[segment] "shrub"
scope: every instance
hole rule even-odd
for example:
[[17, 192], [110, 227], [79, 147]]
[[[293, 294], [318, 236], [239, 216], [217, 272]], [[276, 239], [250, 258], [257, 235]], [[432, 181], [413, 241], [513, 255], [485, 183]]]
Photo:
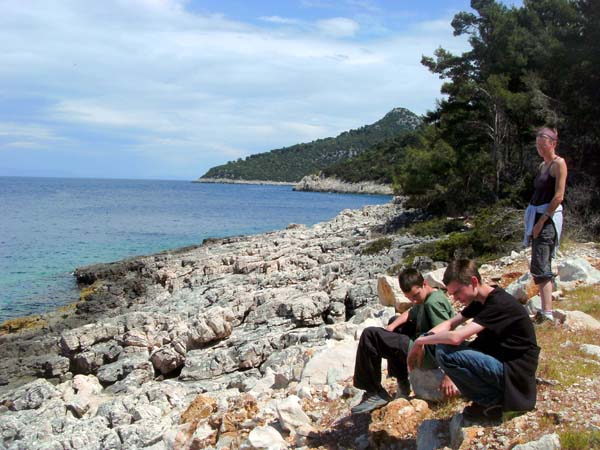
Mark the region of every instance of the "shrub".
[[409, 258], [421, 255], [428, 256], [435, 261], [448, 261], [458, 258], [476, 258], [480, 262], [485, 262], [502, 256], [520, 247], [523, 230], [523, 215], [522, 211], [500, 205], [496, 205], [482, 210], [473, 218], [473, 228], [468, 231], [451, 233], [445, 238], [415, 246], [406, 253]]
[[571, 186], [568, 185], [565, 196], [565, 234], [571, 238], [577, 241], [597, 240], [600, 236], [600, 211], [597, 210], [600, 203], [600, 193], [592, 180], [585, 180]]
[[439, 237], [446, 234], [458, 231], [464, 231], [465, 229], [464, 221], [461, 219], [440, 217], [412, 224], [408, 229], [409, 232], [418, 236], [430, 236]]
[[389, 238], [385, 237], [373, 241], [367, 244], [362, 250], [362, 254], [367, 255], [371, 255], [379, 253], [385, 250], [389, 250], [391, 247], [393, 241]]

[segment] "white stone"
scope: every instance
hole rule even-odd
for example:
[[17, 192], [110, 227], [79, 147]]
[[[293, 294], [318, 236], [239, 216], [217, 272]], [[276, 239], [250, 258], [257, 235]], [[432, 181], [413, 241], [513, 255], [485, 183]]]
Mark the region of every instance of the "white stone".
[[377, 284], [377, 291], [380, 303], [384, 306], [390, 306], [394, 307], [397, 313], [402, 313], [407, 310], [412, 306], [412, 302], [404, 296], [400, 288], [398, 278], [384, 275], [379, 278]]
[[581, 346], [581, 350], [589, 354], [598, 358], [600, 358], [600, 346], [596, 345], [586, 344], [582, 344]]
[[509, 285], [506, 289], [507, 292], [522, 302], [526, 301], [528, 297], [527, 290], [528, 286], [533, 282], [530, 272], [526, 272], [519, 278]]
[[600, 322], [593, 317], [587, 314], [580, 311], [568, 311], [556, 310], [555, 312], [565, 317], [563, 325], [570, 330], [574, 331], [585, 330], [600, 330]]
[[561, 449], [561, 446], [559, 436], [555, 433], [543, 436], [541, 439], [527, 443], [518, 445], [512, 448], [514, 450], [557, 450]]
[[306, 429], [306, 427], [312, 427], [310, 419], [303, 410], [300, 404], [300, 399], [294, 395], [290, 395], [285, 399], [277, 403], [276, 408], [279, 419], [282, 426], [285, 429], [295, 433], [297, 429], [301, 428]]
[[251, 431], [248, 436], [248, 440], [251, 446], [256, 449], [277, 450], [287, 448], [287, 443], [276, 429], [268, 425], [266, 426], [258, 426]]
[[586, 259], [579, 257], [574, 258], [568, 258], [559, 262], [558, 267], [559, 274], [562, 284], [567, 283], [578, 282], [587, 285], [598, 283], [600, 283], [600, 272], [590, 265], [590, 264]]
[[430, 287], [440, 289], [444, 289], [446, 288], [443, 282], [443, 276], [446, 268], [440, 268], [429, 272], [423, 275], [424, 279]]
[[301, 380], [305, 380], [309, 383], [314, 385], [316, 384], [325, 385], [327, 382], [327, 375], [330, 368], [335, 366], [338, 370], [339, 379], [344, 379], [352, 376], [354, 372], [354, 364], [358, 342], [352, 339], [348, 339], [343, 341], [328, 341], [326, 347], [318, 352], [308, 361], [303, 370]]

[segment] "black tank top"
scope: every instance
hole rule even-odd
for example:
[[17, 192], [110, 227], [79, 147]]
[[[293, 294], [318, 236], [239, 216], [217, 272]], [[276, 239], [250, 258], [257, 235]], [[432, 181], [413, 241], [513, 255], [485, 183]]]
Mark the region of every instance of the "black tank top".
[[547, 168], [541, 167], [539, 172], [534, 181], [534, 192], [530, 201], [531, 205], [537, 206], [550, 203], [555, 193], [555, 186], [556, 178], [550, 174], [550, 170], [555, 160], [553, 160]]

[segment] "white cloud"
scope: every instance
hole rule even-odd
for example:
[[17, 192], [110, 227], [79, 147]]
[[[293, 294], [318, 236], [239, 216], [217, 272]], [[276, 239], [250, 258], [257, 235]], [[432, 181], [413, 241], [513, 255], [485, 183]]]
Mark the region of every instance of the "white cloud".
[[19, 148], [44, 149], [49, 145], [54, 145], [67, 142], [67, 139], [57, 136], [52, 129], [44, 126], [33, 124], [25, 124], [6, 122], [0, 124], [0, 149]]
[[278, 16], [264, 16], [259, 18], [265, 22], [269, 22], [278, 24], [289, 25], [298, 25], [303, 24], [303, 22], [297, 19], [286, 18]]
[[318, 21], [317, 26], [324, 34], [329, 35], [335, 37], [350, 37], [355, 35], [358, 31], [360, 27], [358, 23], [351, 19], [340, 17]]
[[[188, 163], [188, 173], [196, 169], [199, 175], [211, 165], [255, 153], [328, 136], [378, 120], [393, 107], [404, 106], [420, 114], [434, 107], [441, 82], [420, 65], [421, 55], [431, 55], [438, 46], [464, 48], [464, 41], [453, 39], [449, 20], [416, 25], [406, 32], [387, 33], [377, 39], [358, 39], [363, 29], [357, 20], [341, 17], [312, 22], [267, 15], [256, 25], [230, 20], [219, 14], [203, 15], [186, 11], [186, 1], [156, 0], [85, 2], [67, 0], [51, 4], [44, 1], [7, 2], [0, 17], [0, 52], [3, 56], [3, 69], [0, 73], [0, 96], [19, 100], [29, 108], [21, 121], [10, 118], [11, 126], [22, 127], [22, 133], [12, 132], [10, 142], [50, 148], [59, 138], [74, 150], [96, 146], [101, 153], [133, 151], [160, 159], [162, 164], [194, 154], [194, 163]], [[0, 104], [0, 121], [13, 116], [13, 108]], [[7, 130], [0, 125], [0, 137]]]

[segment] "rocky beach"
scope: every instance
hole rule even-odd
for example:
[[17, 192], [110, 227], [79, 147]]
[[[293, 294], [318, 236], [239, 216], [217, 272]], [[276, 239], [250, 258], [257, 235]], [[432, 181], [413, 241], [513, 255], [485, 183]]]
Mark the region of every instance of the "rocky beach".
[[[49, 314], [5, 322], [0, 329], [0, 448], [15, 449], [271, 449], [290, 448], [321, 449], [556, 448], [557, 436], [544, 422], [545, 418], [588, 430], [600, 429], [598, 365], [600, 323], [581, 311], [563, 310], [556, 329], [542, 331], [567, 336], [559, 345], [584, 351], [594, 373], [558, 390], [559, 382], [543, 373], [539, 378], [538, 409], [498, 425], [473, 425], [461, 419], [462, 401], [438, 402], [435, 386], [426, 385], [436, 374], [423, 374], [422, 383], [414, 379], [412, 398], [396, 400], [369, 415], [352, 416], [349, 408], [360, 400], [361, 392], [353, 388], [351, 379], [357, 340], [365, 326], [385, 324], [392, 315], [408, 306], [390, 276], [408, 249], [426, 239], [403, 233], [400, 227], [419, 213], [403, 209], [400, 199], [388, 204], [344, 211], [330, 221], [309, 227], [292, 223], [284, 230], [257, 235], [206, 240], [202, 245], [110, 263], [78, 268], [75, 273], [82, 292], [80, 302]], [[600, 251], [596, 244], [574, 246], [557, 260], [561, 286], [566, 290], [590, 284], [596, 291], [600, 280]], [[483, 276], [506, 287], [534, 313], [537, 303], [527, 273], [526, 250], [482, 267]], [[418, 262], [432, 284], [439, 283], [443, 265], [423, 258]], [[376, 244], [384, 237], [392, 243], [382, 251]], [[584, 337], [582, 344], [571, 333]], [[388, 385], [393, 395], [394, 382]]]

